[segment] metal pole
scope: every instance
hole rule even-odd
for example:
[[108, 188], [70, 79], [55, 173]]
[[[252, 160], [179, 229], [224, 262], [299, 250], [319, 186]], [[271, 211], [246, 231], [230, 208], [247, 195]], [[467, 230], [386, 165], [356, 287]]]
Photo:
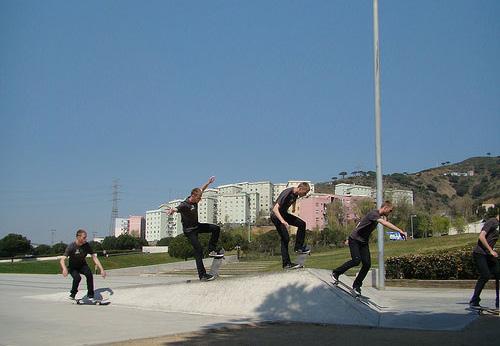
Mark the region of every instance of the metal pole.
[[[378, 11], [378, 0], [373, 0], [373, 20], [374, 54], [374, 79], [375, 113], [375, 123], [376, 155], [376, 171], [377, 193], [376, 200], [378, 209], [382, 205], [383, 201], [382, 165], [381, 152], [381, 118], [380, 95], [380, 68], [379, 45]], [[378, 282], [379, 282], [378, 289], [385, 289], [385, 278], [384, 255], [384, 231], [383, 227], [380, 223], [377, 227], [378, 233], [378, 252], [379, 274]]]
[[414, 239], [413, 223], [413, 216], [415, 215], [411, 215], [410, 217], [411, 221], [411, 229], [412, 239]]

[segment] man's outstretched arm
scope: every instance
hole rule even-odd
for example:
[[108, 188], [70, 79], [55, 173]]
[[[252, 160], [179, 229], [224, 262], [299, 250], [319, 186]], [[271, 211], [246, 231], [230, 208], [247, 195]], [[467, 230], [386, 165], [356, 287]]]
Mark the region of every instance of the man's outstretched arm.
[[202, 191], [202, 192], [206, 190], [210, 184], [214, 182], [215, 180], [215, 176], [211, 176], [207, 182], [208, 183], [206, 183], [200, 188]]

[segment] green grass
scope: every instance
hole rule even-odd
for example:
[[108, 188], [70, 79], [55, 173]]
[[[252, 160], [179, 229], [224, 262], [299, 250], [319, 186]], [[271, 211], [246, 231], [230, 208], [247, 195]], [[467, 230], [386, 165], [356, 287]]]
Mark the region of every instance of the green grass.
[[[115, 269], [128, 267], [152, 265], [181, 261], [181, 259], [172, 258], [167, 253], [153, 254], [145, 254], [139, 253], [139, 254], [104, 257], [99, 257], [100, 260], [105, 270]], [[59, 260], [54, 260], [50, 261], [30, 261], [11, 263], [0, 263], [0, 273], [12, 273], [35, 274], [57, 274], [61, 272]], [[87, 262], [93, 269], [94, 265], [92, 260], [88, 258]]]
[[[417, 254], [434, 253], [440, 251], [451, 251], [454, 249], [472, 248], [473, 245], [477, 243], [478, 234], [464, 234], [463, 235], [436, 237], [419, 239], [404, 241], [386, 242], [384, 248], [384, 258], [409, 254]], [[338, 267], [350, 258], [349, 247], [345, 247], [326, 251], [313, 253], [307, 260], [307, 267], [323, 269], [332, 269]], [[277, 262], [269, 267], [267, 271], [274, 271], [281, 270], [281, 256], [270, 256], [257, 258], [261, 261], [266, 259]], [[371, 242], [370, 247], [372, 267], [378, 266], [378, 245]], [[350, 270], [347, 274], [353, 274], [360, 269], [357, 267]], [[294, 255], [292, 255], [292, 262], [294, 259]]]
[[[464, 234], [462, 235], [437, 237], [404, 241], [390, 242], [386, 243], [384, 249], [385, 257], [405, 255], [406, 254], [420, 254], [431, 253], [441, 251], [450, 251], [454, 249], [470, 248], [477, 243], [478, 234]], [[168, 254], [163, 253], [161, 254], [139, 254], [115, 256], [106, 258], [98, 257], [106, 270], [138, 266], [152, 265], [182, 261], [182, 259], [171, 258]], [[52, 274], [56, 274], [60, 273], [59, 261], [31, 261], [12, 263], [0, 263], [0, 273]], [[332, 269], [340, 265], [350, 258], [349, 247], [342, 248], [319, 252], [314, 252], [307, 260], [307, 266], [313, 268], [328, 269]], [[273, 263], [265, 271], [277, 271], [281, 270], [281, 258], [279, 255], [275, 256], [267, 256], [250, 254], [244, 261], [269, 261]], [[378, 266], [378, 248], [376, 243], [370, 244], [372, 263], [372, 267]], [[359, 270], [359, 268], [354, 268], [347, 274], [352, 274]], [[87, 259], [88, 263], [93, 269], [93, 260]], [[292, 262], [295, 256], [292, 254]]]

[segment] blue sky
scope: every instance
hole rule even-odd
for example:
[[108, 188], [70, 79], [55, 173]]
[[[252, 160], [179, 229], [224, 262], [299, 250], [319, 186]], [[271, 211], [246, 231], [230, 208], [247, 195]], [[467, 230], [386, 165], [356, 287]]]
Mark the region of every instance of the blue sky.
[[[372, 1], [1, 1], [0, 6], [0, 141], [0, 236], [20, 232], [36, 243], [51, 243], [50, 229], [56, 229], [56, 241], [70, 241], [77, 227], [106, 236], [110, 218], [112, 178], [120, 178], [119, 215], [142, 214], [171, 198], [184, 197], [192, 187], [201, 185], [210, 175], [217, 175], [216, 184], [264, 180], [281, 183], [290, 179], [326, 180], [342, 171], [374, 170], [373, 48]], [[414, 172], [433, 167], [444, 161], [458, 162], [472, 156], [499, 155], [500, 67], [500, 1], [383, 1], [379, 2], [380, 26], [383, 172]]]

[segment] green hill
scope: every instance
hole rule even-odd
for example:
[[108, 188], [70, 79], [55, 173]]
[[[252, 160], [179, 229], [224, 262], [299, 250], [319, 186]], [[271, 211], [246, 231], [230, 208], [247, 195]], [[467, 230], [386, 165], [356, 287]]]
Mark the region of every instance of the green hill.
[[[408, 189], [414, 192], [415, 208], [431, 211], [453, 212], [462, 210], [462, 215], [473, 212], [483, 203], [500, 204], [500, 157], [474, 157], [458, 163], [447, 163], [439, 167], [427, 169], [416, 173], [394, 173], [383, 176], [384, 188]], [[338, 179], [328, 182], [316, 183], [315, 188], [316, 192], [327, 193], [333, 193], [335, 184], [346, 183], [376, 187], [375, 172], [353, 172], [355, 175], [342, 179]]]

